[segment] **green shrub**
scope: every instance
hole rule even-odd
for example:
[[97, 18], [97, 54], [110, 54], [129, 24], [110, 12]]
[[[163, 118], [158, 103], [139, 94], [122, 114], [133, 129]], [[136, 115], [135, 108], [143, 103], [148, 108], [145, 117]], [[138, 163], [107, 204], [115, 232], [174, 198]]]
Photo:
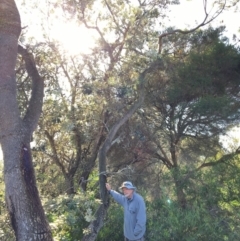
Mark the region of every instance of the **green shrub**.
[[103, 227], [100, 231], [96, 240], [97, 241], [117, 241], [124, 240], [123, 229], [123, 210], [121, 206], [114, 202], [112, 202], [110, 207]]
[[54, 199], [46, 200], [42, 199], [44, 202], [44, 208], [47, 214], [48, 219], [53, 233], [54, 241], [79, 241], [83, 237], [84, 231], [92, 220], [94, 220], [94, 213], [99, 203], [99, 200], [95, 199], [93, 193], [80, 193], [82, 194], [77, 194], [73, 196], [63, 195], [59, 196]]

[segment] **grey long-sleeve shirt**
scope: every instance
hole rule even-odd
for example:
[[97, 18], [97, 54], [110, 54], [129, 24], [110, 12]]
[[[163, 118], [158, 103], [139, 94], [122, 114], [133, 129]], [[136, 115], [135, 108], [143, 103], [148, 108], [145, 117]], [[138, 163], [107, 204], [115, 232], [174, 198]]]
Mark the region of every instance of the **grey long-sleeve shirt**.
[[132, 198], [130, 199], [127, 198], [123, 195], [113, 190], [109, 192], [116, 202], [123, 206], [124, 210], [124, 236], [130, 240], [137, 240], [143, 237], [145, 233], [146, 229], [146, 210], [145, 203], [142, 197], [138, 194], [134, 192]]

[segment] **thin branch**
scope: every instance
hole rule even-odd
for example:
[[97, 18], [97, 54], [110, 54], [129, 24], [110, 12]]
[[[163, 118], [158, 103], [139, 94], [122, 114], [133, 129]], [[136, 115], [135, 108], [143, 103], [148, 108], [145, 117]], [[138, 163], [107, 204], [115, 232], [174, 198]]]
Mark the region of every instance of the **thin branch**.
[[105, 3], [108, 9], [112, 16], [114, 22], [119, 29], [122, 34], [123, 32], [120, 27], [118, 23], [117, 22], [116, 17], [115, 19], [115, 15], [112, 10], [110, 6], [107, 1], [108, 0], [104, 0]]
[[227, 154], [223, 156], [219, 159], [217, 161], [209, 162], [204, 163], [199, 166], [195, 171], [197, 171], [205, 167], [210, 167], [215, 166], [221, 163], [223, 163], [229, 160], [230, 159], [234, 158], [235, 156], [240, 154], [240, 150], [239, 148], [233, 153]]
[[59, 166], [62, 171], [62, 172], [64, 175], [65, 177], [67, 173], [64, 166], [61, 162], [59, 158], [58, 159], [58, 154], [56, 149], [54, 139], [46, 129], [45, 131], [45, 135], [46, 135], [48, 139], [53, 153], [52, 157], [54, 161], [56, 164], [57, 165]]
[[215, 12], [212, 17], [208, 20], [209, 16], [209, 13], [207, 11], [207, 0], [203, 0], [204, 9], [205, 15], [204, 19], [200, 24], [193, 28], [189, 30], [184, 30], [178, 29], [170, 31], [172, 32], [167, 32], [160, 35], [158, 41], [159, 48], [158, 49], [158, 53], [160, 54], [162, 50], [162, 41], [164, 37], [175, 34], [176, 33], [187, 34], [191, 33], [204, 26], [208, 24], [218, 17], [223, 11], [226, 5], [226, 0], [225, 1], [222, 7], [222, 8]]

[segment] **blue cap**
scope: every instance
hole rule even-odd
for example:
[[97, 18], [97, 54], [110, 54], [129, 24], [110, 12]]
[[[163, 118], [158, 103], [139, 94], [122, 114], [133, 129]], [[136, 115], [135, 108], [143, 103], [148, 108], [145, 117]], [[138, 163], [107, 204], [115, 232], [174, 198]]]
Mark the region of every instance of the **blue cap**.
[[134, 186], [133, 185], [130, 181], [126, 181], [122, 183], [121, 187], [118, 188], [120, 189], [121, 191], [123, 187], [124, 189], [124, 187], [128, 189], [133, 189], [134, 190], [137, 188]]

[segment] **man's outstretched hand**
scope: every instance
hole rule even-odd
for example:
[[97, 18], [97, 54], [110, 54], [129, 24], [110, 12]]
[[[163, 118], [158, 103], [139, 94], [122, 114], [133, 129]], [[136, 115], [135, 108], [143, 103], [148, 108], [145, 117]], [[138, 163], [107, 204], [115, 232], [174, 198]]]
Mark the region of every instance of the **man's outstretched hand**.
[[108, 183], [106, 183], [106, 188], [109, 192], [111, 189], [111, 185]]

